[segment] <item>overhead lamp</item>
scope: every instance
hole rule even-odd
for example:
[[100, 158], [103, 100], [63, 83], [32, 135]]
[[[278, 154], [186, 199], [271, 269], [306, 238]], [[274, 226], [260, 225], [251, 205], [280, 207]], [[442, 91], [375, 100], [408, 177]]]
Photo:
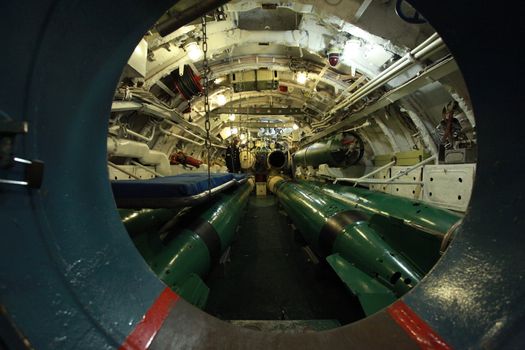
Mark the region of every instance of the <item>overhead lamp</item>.
[[340, 47], [339, 45], [331, 45], [327, 51], [328, 62], [330, 66], [334, 67], [338, 65], [341, 57], [341, 51], [343, 51]]
[[243, 140], [247, 139], [246, 138], [246, 134], [245, 133], [241, 133], [240, 135], [240, 139]]
[[343, 53], [343, 58], [345, 61], [354, 60], [360, 56], [361, 46], [361, 41], [357, 39], [352, 39], [348, 41], [347, 41], [344, 48]]
[[292, 127], [294, 131], [295, 130], [298, 130], [299, 128], [299, 126], [298, 125], [294, 123]]
[[216, 103], [220, 106], [222, 106], [226, 104], [227, 100], [226, 96], [222, 94], [218, 94], [217, 96], [216, 94]]
[[303, 71], [299, 71], [301, 72], [297, 72], [296, 76], [296, 80], [298, 84], [304, 85], [306, 82], [308, 78], [307, 75], [307, 73]]
[[238, 133], [238, 128], [234, 127], [229, 130], [231, 130], [231, 134], [233, 135]]
[[200, 46], [196, 41], [191, 41], [184, 45], [184, 49], [187, 53], [188, 57], [191, 61], [196, 62], [203, 58], [203, 52]]
[[220, 135], [223, 140], [224, 140], [228, 139], [231, 135], [231, 128], [229, 127], [225, 127], [220, 131]]
[[228, 119], [233, 122], [234, 120], [235, 122], [236, 116], [235, 114], [229, 114]]

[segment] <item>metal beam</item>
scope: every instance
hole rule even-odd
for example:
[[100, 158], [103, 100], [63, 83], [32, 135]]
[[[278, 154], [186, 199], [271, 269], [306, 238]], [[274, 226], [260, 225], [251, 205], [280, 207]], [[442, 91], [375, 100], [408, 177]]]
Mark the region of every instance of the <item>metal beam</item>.
[[356, 12], [355, 16], [354, 17], [354, 22], [358, 22], [361, 17], [368, 8], [372, 1], [373, 0], [364, 0], [363, 2]]
[[113, 101], [112, 104], [111, 111], [113, 112], [134, 111], [139, 110], [143, 108], [143, 104], [141, 103], [129, 101]]
[[170, 89], [160, 80], [159, 79], [156, 83], [161, 89], [172, 97], [176, 97], [177, 95]]
[[361, 181], [367, 179], [368, 179], [372, 176], [382, 171], [390, 168], [395, 165], [396, 161], [397, 160], [394, 160], [364, 175], [359, 178], [337, 178], [332, 182], [335, 184], [340, 181], [344, 181], [355, 182], [355, 184], [357, 184]]
[[294, 124], [289, 122], [287, 123], [284, 122], [280, 123], [276, 123], [254, 122], [227, 122], [223, 124], [226, 125], [231, 125], [236, 127], [255, 128], [292, 128]]
[[254, 107], [242, 108], [236, 107], [238, 108], [218, 108], [213, 111], [213, 114], [229, 114], [252, 115], [305, 115], [304, 111], [300, 108], [287, 108], [265, 107], [264, 108], [258, 107]]
[[110, 167], [114, 168], [127, 175], [131, 177], [136, 179], [140, 179], [139, 177], [123, 168], [122, 167], [115, 164], [109, 161], [107, 163]]
[[161, 174], [139, 163], [135, 161], [131, 161], [131, 163], [144, 170], [156, 176], [157, 177], [163, 177], [165, 176]]
[[374, 118], [375, 121], [380, 128], [383, 133], [386, 137], [390, 144], [394, 153], [400, 152], [401, 150], [396, 141], [396, 138], [393, 133], [391, 128], [387, 126], [386, 125], [383, 121], [381, 117], [382, 116], [379, 116]]
[[458, 67], [454, 59], [451, 57], [431, 67], [419, 75], [408, 81], [402, 85], [384, 94], [378, 101], [358, 112], [349, 116], [344, 120], [327, 128], [301, 143], [300, 148], [304, 147], [337, 132], [343, 128], [346, 128], [367, 117], [372, 113], [391, 104], [423, 87], [444, 77], [457, 70]]
[[[184, 118], [180, 112], [174, 109], [170, 110], [150, 104], [143, 104], [143, 108], [141, 110], [142, 113], [157, 116], [165, 119], [166, 121], [179, 124], [188, 130], [192, 130], [196, 134], [202, 135], [201, 138], [206, 136], [204, 129], [198, 125], [191, 123], [184, 119]], [[211, 140], [217, 142], [221, 142], [221, 140], [214, 136], [210, 135]]]
[[189, 7], [180, 9], [178, 5], [177, 8], [178, 11], [170, 16], [170, 18], [160, 23], [155, 26], [160, 35], [164, 37], [187, 24], [196, 19], [201, 17], [205, 13], [209, 12], [218, 7], [225, 4], [228, 0], [202, 0], [197, 2], [188, 2], [183, 5], [193, 5]]

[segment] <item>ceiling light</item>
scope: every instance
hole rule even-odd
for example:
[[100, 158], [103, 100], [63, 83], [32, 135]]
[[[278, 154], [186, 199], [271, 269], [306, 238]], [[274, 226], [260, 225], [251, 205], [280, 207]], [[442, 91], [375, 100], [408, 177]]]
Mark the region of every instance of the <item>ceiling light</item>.
[[217, 85], [223, 82], [224, 80], [224, 78], [220, 77], [218, 79], [217, 77], [214, 81], [215, 84]]
[[294, 123], [292, 127], [294, 131], [295, 130], [298, 130], [299, 128], [299, 126], [298, 125]]
[[298, 84], [304, 85], [306, 83], [307, 79], [307, 73], [303, 71], [299, 72], [297, 72], [296, 76], [296, 80]]
[[234, 121], [236, 117], [235, 114], [229, 114], [228, 119], [233, 122]]
[[231, 134], [231, 129], [230, 127], [226, 127], [222, 129], [220, 133], [221, 138], [224, 140], [230, 137], [232, 133]]
[[231, 130], [231, 134], [233, 135], [238, 133], [238, 128], [234, 127], [229, 130]]
[[246, 138], [246, 134], [245, 133], [241, 133], [240, 135], [240, 139], [243, 140], [247, 139]]
[[199, 61], [203, 56], [203, 52], [200, 46], [195, 41], [191, 41], [184, 46], [184, 48], [187, 53], [189, 59], [194, 62]]
[[354, 60], [360, 56], [361, 52], [361, 41], [356, 39], [352, 39], [348, 41], [347, 41], [344, 48], [343, 53], [343, 58], [345, 61]]
[[227, 100], [226, 96], [222, 94], [218, 94], [217, 96], [216, 94], [216, 103], [220, 106], [222, 106], [226, 104]]

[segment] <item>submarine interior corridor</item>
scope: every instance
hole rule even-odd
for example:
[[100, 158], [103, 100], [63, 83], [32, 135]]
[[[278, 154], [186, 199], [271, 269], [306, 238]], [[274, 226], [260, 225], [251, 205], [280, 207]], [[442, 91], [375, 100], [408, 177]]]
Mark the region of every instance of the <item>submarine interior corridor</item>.
[[513, 37], [525, 29], [517, 17], [524, 5], [509, 5], [499, 17], [489, 8], [454, 1], [384, 0], [212, 0], [108, 1], [24, 0], [0, 5], [6, 49], [0, 57], [3, 85], [0, 95], [0, 349], [433, 349], [522, 348], [525, 343], [523, 297], [523, 191], [519, 183], [522, 149], [521, 86], [511, 82], [524, 73]]

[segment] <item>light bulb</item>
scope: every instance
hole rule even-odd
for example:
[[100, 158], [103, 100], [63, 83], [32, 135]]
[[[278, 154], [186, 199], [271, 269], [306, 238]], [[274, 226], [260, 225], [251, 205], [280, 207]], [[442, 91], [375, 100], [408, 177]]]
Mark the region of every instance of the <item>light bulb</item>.
[[234, 128], [231, 128], [231, 134], [233, 135], [238, 133], [238, 129], [236, 127], [232, 127]]
[[304, 85], [306, 83], [307, 79], [307, 73], [302, 71], [297, 73], [296, 78], [297, 83]]
[[226, 104], [227, 100], [226, 96], [222, 94], [218, 94], [217, 96], [216, 94], [216, 101], [219, 106], [222, 106]]
[[234, 121], [236, 118], [235, 114], [229, 114], [228, 120], [229, 119], [230, 121]]
[[243, 133], [241, 134], [240, 135], [240, 139], [242, 140], [246, 139], [246, 135], [247, 134]]
[[203, 52], [201, 48], [196, 42], [192, 41], [185, 45], [184, 48], [187, 53], [189, 59], [194, 62], [199, 61], [203, 56]]
[[299, 128], [299, 126], [298, 125], [294, 123], [292, 127], [294, 131], [295, 130], [298, 130]]
[[361, 47], [361, 41], [356, 39], [352, 39], [346, 42], [343, 53], [343, 59], [348, 62], [348, 61], [357, 59], [360, 55]]

